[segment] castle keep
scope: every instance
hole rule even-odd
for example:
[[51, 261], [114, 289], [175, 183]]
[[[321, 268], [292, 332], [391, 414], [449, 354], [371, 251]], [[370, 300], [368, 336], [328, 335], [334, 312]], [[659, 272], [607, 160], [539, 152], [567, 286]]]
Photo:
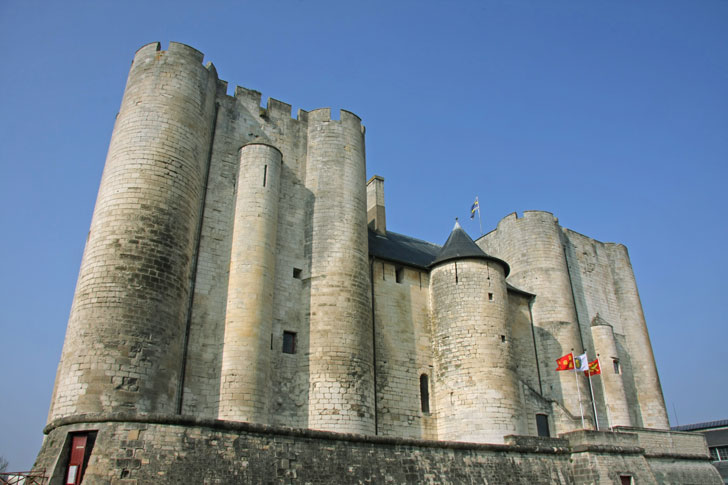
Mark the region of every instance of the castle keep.
[[[457, 223], [442, 246], [390, 231], [386, 225], [383, 177], [366, 178], [364, 129], [358, 116], [344, 110], [333, 120], [329, 108], [298, 112], [292, 119], [290, 105], [272, 99], [261, 109], [261, 94], [238, 86], [233, 97], [200, 52], [175, 42], [165, 52], [154, 42], [136, 52], [114, 129], [80, 271], [37, 468], [46, 468], [54, 483], [65, 483], [72, 466], [85, 483], [213, 483], [301, 481], [307, 483], [393, 482], [457, 483], [468, 480], [502, 483], [640, 483], [710, 483], [715, 479], [702, 436], [671, 432], [635, 280], [625, 246], [595, 240], [560, 226], [552, 213], [533, 211], [505, 217], [494, 230], [474, 242]], [[586, 349], [601, 360], [602, 374], [589, 382], [582, 372], [555, 372], [557, 357]]]

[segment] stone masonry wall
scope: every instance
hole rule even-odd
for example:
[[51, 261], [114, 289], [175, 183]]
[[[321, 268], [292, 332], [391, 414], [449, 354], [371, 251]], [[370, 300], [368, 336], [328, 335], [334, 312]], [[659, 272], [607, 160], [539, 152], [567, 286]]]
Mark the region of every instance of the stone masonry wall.
[[638, 485], [681, 484], [721, 485], [722, 481], [707, 457], [668, 452], [658, 457], [645, 454], [639, 444], [639, 433], [575, 432], [560, 438], [508, 437], [505, 446], [417, 440], [345, 434], [178, 417], [149, 416], [131, 420], [117, 414], [113, 419], [98, 415], [96, 419], [58, 421], [51, 426], [34, 468], [45, 468], [50, 478], [49, 485], [62, 485], [66, 462], [56, 458], [67, 455], [71, 432], [97, 431], [82, 483], [117, 485], [196, 483], [287, 483], [320, 484], [390, 483], [457, 484], [461, 483], [583, 485], [619, 484], [619, 475], [634, 476]]
[[[374, 320], [376, 335], [376, 346], [378, 435], [436, 439], [435, 416], [435, 400], [436, 390], [434, 386], [429, 303], [429, 274], [420, 269], [396, 265], [386, 261], [375, 260], [373, 264], [374, 304]], [[429, 393], [429, 411], [424, 413], [421, 408], [420, 379], [422, 375], [426, 376]], [[397, 281], [398, 270], [401, 280]]]

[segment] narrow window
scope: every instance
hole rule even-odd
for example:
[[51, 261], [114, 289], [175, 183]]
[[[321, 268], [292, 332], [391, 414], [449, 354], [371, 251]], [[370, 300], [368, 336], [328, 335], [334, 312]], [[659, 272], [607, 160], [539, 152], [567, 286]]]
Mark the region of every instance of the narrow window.
[[506, 337], [505, 335], [501, 335], [501, 340], [504, 344], [506, 341]]
[[404, 268], [400, 266], [399, 266], [395, 268], [395, 272], [396, 282], [401, 284], [403, 282], [404, 278]]
[[632, 476], [628, 475], [620, 475], [620, 485], [633, 485], [634, 482], [633, 481]]
[[263, 187], [267, 186], [266, 185], [267, 177], [267, 165], [264, 166], [263, 181]]
[[458, 273], [457, 262], [454, 263], [455, 271], [455, 281], [457, 285], [458, 283]]
[[494, 297], [492, 292], [489, 292], [488, 295], [488, 299], [489, 301], [493, 301]]
[[297, 279], [301, 279], [302, 270], [299, 268], [293, 268], [293, 277]]
[[429, 390], [428, 377], [425, 373], [420, 376], [420, 386], [421, 408], [422, 413], [430, 413], [429, 402]]
[[618, 359], [613, 359], [613, 363], [614, 371], [615, 374], [620, 374], [620, 364]]
[[550, 434], [548, 422], [548, 416], [545, 414], [536, 414], [536, 420], [538, 436], [541, 437], [550, 437]]
[[273, 350], [273, 333], [271, 333], [270, 340], [270, 350]]
[[294, 354], [296, 350], [296, 332], [284, 331], [283, 334], [283, 343], [282, 352], [289, 354]]

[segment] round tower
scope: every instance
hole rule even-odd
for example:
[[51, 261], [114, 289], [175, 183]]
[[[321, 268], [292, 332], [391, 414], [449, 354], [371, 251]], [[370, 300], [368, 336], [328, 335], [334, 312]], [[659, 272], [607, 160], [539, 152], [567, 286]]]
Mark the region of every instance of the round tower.
[[522, 406], [512, 351], [510, 328], [507, 324], [508, 298], [505, 279], [509, 270], [507, 263], [485, 254], [457, 224], [431, 267], [430, 285], [432, 306], [434, 348], [436, 367], [436, 404], [438, 439], [495, 443], [503, 443], [506, 435], [523, 433]]
[[224, 340], [222, 358], [220, 398], [218, 416], [222, 419], [267, 423], [270, 382], [270, 348], [273, 313], [273, 299], [278, 210], [281, 164], [281, 153], [274, 147], [263, 144], [249, 144], [240, 148], [240, 161], [234, 217]]
[[660, 429], [669, 429], [669, 422], [659, 377], [644, 315], [632, 267], [626, 247], [620, 244], [609, 245], [613, 264], [613, 275], [622, 328], [625, 336], [625, 345], [628, 351], [638, 401], [640, 422], [632, 424], [636, 426]]
[[51, 406], [50, 419], [76, 414], [119, 411], [151, 413], [175, 413], [193, 259], [215, 113], [216, 72], [212, 66], [206, 68], [201, 65], [203, 54], [183, 44], [171, 43], [168, 51], [160, 51], [158, 42], [142, 47], [135, 55], [112, 137], [79, 275]]
[[[551, 213], [539, 211], [526, 211], [520, 219], [513, 214], [499, 221], [495, 235], [498, 255], [509, 262], [511, 269], [509, 282], [515, 286], [535, 295], [532, 311], [543, 391], [544, 395], [561, 403], [575, 418], [580, 416], [580, 395], [573, 372], [555, 371], [557, 359], [573, 350], [575, 354], [581, 353], [582, 345], [579, 325], [575, 308], [568, 269], [561, 236], [562, 232], [557, 220]], [[588, 392], [588, 385], [583, 375], [579, 372], [581, 390]], [[591, 416], [590, 406], [584, 404], [584, 413]], [[558, 433], [569, 429], [558, 429]], [[580, 427], [580, 420], [575, 422]], [[568, 423], [561, 423], [566, 428]]]
[[[629, 409], [622, 375], [618, 365], [614, 365], [614, 361], [618, 359], [619, 355], [612, 326], [595, 319], [591, 329], [595, 350], [599, 357], [604, 394], [605, 405], [608, 412], [609, 427], [620, 426], [632, 426], [629, 414]], [[594, 378], [591, 385], [597, 385]]]
[[307, 242], [311, 257], [308, 428], [366, 434], [374, 434], [374, 405], [372, 332], [366, 213], [366, 191], [364, 134], [359, 117], [342, 110], [340, 122], [331, 120], [329, 108], [309, 112], [306, 183], [313, 196]]

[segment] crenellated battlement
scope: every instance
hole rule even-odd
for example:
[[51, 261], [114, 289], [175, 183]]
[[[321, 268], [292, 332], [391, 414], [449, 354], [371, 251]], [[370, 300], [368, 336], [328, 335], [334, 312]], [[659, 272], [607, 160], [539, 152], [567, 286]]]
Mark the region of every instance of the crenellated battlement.
[[308, 121], [314, 123], [339, 123], [358, 127], [364, 134], [365, 128], [361, 122], [361, 118], [352, 112], [342, 109], [340, 111], [340, 120], [335, 120], [331, 118], [331, 108], [320, 108], [308, 112]]
[[[340, 120], [331, 120], [331, 108], [321, 108], [309, 111], [298, 108], [295, 119], [292, 115], [292, 105], [269, 96], [265, 107], [261, 106], [262, 95], [259, 91], [236, 85], [233, 95], [228, 94], [229, 82], [224, 80], [217, 79], [216, 96], [223, 98], [230, 98], [242, 104], [252, 111], [258, 110], [261, 117], [279, 120], [292, 119], [306, 123], [310, 121], [321, 122], [340, 122], [359, 126], [363, 134], [365, 130], [361, 123], [361, 118], [349, 110], [340, 109]], [[135, 54], [133, 63], [157, 60], [166, 55], [177, 56], [192, 61], [199, 62], [201, 66], [204, 60], [204, 53], [186, 44], [171, 41], [167, 50], [161, 50], [161, 42], [153, 42], [140, 47]], [[209, 60], [203, 67], [217, 78], [218, 75], [215, 65]]]
[[538, 222], [550, 223], [553, 222], [558, 224], [558, 219], [549, 211], [529, 210], [522, 213], [521, 217], [519, 217], [517, 212], [510, 213], [499, 221], [497, 225], [497, 228], [519, 222], [519, 221]]

